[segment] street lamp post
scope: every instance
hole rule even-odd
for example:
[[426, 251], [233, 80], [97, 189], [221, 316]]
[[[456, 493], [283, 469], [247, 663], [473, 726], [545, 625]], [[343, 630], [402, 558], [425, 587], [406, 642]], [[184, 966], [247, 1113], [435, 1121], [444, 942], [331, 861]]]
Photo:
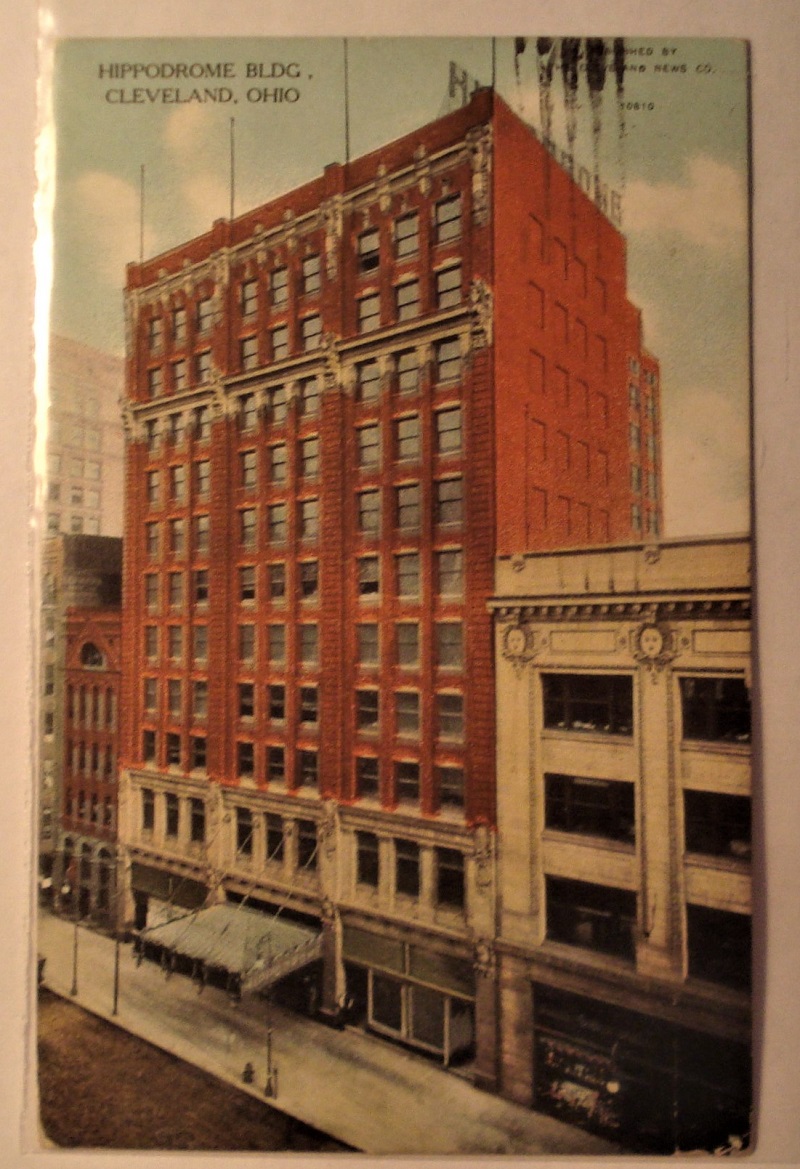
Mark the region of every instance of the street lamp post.
[[[277, 1098], [278, 1090], [278, 1069], [273, 1064], [272, 1041], [272, 1019], [270, 989], [268, 985], [266, 998], [267, 1014], [266, 1053], [266, 1078], [264, 1092], [267, 1097], [273, 1099]], [[266, 967], [268, 975], [271, 967], [271, 942], [268, 934], [266, 941]]]
[[78, 970], [78, 914], [76, 909], [74, 924], [73, 943], [72, 983], [70, 991], [70, 995], [74, 997], [78, 995], [78, 980], [77, 982]]

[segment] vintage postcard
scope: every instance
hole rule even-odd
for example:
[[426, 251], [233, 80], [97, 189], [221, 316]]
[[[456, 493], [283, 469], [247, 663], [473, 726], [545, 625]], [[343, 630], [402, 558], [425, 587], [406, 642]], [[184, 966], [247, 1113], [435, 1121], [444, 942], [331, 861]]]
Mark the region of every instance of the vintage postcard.
[[[753, 666], [751, 654], [749, 182], [749, 48], [740, 40], [523, 35], [488, 38], [62, 39], [55, 41], [43, 159], [53, 238], [42, 522], [38, 902], [38, 1077], [42, 1142], [72, 1148], [354, 1151], [375, 1155], [733, 1153], [753, 1147], [751, 1003]], [[118, 1107], [101, 1107], [113, 1078]]]

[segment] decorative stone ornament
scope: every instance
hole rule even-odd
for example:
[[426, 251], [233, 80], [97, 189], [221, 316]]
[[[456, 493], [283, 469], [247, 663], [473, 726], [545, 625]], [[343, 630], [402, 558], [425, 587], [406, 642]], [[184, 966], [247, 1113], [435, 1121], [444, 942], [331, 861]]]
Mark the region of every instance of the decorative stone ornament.
[[675, 633], [665, 622], [648, 621], [638, 626], [631, 634], [631, 654], [636, 661], [654, 674], [662, 669], [677, 656], [677, 639]]
[[519, 677], [529, 661], [534, 657], [535, 651], [533, 633], [521, 625], [515, 624], [507, 628], [502, 639], [502, 657], [511, 663]]

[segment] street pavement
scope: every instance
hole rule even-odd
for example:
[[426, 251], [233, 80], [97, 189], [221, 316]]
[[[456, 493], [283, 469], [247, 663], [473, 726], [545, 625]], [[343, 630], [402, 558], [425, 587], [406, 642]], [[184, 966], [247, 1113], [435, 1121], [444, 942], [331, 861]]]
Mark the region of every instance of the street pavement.
[[[277, 1097], [268, 1103], [343, 1142], [372, 1155], [450, 1154], [585, 1155], [614, 1155], [619, 1148], [577, 1129], [474, 1088], [470, 1083], [416, 1055], [355, 1029], [336, 1030], [247, 994], [236, 1004], [223, 991], [208, 986], [199, 992], [192, 980], [176, 973], [167, 978], [154, 962], [137, 963], [130, 944], [121, 944], [118, 1013], [112, 1017], [114, 941], [83, 926], [78, 927], [77, 994], [72, 997], [74, 925], [45, 911], [39, 921], [38, 950], [46, 959], [44, 985], [78, 1005], [263, 1100], [267, 1062], [267, 1021], [271, 1018], [273, 1066], [277, 1066]], [[256, 1070], [253, 1086], [243, 1084], [242, 1073], [247, 1062]], [[115, 1069], [108, 1068], [110, 1089]]]

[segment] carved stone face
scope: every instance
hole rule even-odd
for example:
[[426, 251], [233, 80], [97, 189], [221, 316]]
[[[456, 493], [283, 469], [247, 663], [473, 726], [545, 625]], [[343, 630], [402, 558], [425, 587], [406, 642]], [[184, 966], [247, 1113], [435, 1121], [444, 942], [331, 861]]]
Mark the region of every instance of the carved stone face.
[[526, 639], [524, 631], [518, 627], [514, 627], [509, 629], [506, 635], [506, 648], [509, 653], [515, 655], [523, 653], [526, 647]]
[[639, 640], [641, 652], [648, 658], [655, 658], [661, 653], [664, 643], [664, 639], [660, 630], [655, 626], [647, 626], [642, 629]]

